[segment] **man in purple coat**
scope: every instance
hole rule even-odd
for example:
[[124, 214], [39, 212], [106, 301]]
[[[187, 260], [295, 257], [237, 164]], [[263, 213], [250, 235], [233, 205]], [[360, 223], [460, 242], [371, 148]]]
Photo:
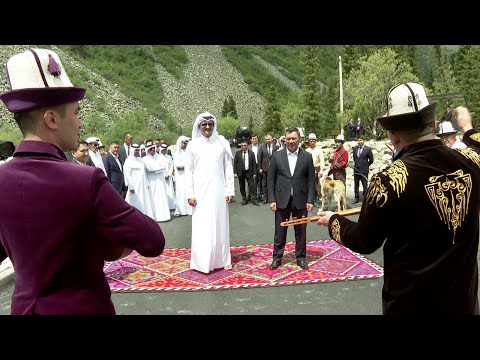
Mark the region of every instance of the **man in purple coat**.
[[10, 90], [0, 95], [8, 110], [12, 112], [24, 138], [17, 147], [12, 160], [2, 166], [0, 173], [0, 197], [2, 201], [0, 228], [0, 262], [8, 256], [13, 263], [16, 276], [11, 308], [11, 314], [115, 314], [110, 289], [103, 271], [104, 261], [112, 261], [125, 256], [135, 250], [142, 255], [152, 257], [160, 255], [165, 247], [165, 238], [158, 224], [153, 220], [128, 204], [109, 182], [102, 170], [88, 166], [80, 166], [67, 162], [64, 152], [76, 149], [82, 123], [78, 117], [80, 100], [84, 98], [86, 89], [72, 86], [56, 52], [44, 49], [29, 49], [23, 53], [12, 56], [6, 63], [7, 78]]

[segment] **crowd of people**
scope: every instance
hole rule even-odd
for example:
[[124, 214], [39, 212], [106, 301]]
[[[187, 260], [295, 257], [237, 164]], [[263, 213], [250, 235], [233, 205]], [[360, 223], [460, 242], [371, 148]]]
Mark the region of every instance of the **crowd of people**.
[[[83, 126], [78, 116], [87, 89], [72, 84], [56, 52], [38, 48], [14, 55], [6, 62], [9, 90], [0, 95], [1, 100], [12, 114], [24, 137], [0, 172], [0, 198], [5, 209], [0, 228], [0, 261], [10, 257], [16, 274], [11, 310], [12, 314], [115, 314], [110, 289], [103, 272], [104, 262], [118, 260], [136, 251], [142, 256], [155, 257], [161, 255], [166, 243], [160, 224], [173, 216], [192, 216], [190, 269], [207, 274], [217, 269], [232, 270], [229, 207], [235, 195], [234, 180], [238, 179], [243, 205], [265, 203], [274, 214], [274, 227], [271, 272], [281, 266], [288, 229], [280, 224], [291, 218], [307, 217], [321, 194], [320, 177], [326, 172], [345, 185], [349, 156], [342, 133], [337, 136], [332, 160], [327, 164], [315, 133], [308, 134], [308, 145], [302, 148], [299, 128], [289, 127], [275, 144], [271, 133], [264, 134], [262, 145], [256, 133], [247, 141], [242, 141], [240, 150], [233, 154], [229, 141], [217, 132], [217, 118], [210, 112], [200, 113], [193, 122], [191, 136], [179, 136], [173, 154], [162, 139], [147, 139], [141, 144], [135, 143], [133, 134], [126, 132], [122, 141], [110, 141], [107, 152], [99, 137], [78, 138]], [[480, 138], [473, 126], [470, 112], [464, 106], [453, 109], [459, 131], [447, 119], [436, 130], [435, 103], [429, 103], [422, 85], [410, 82], [394, 86], [388, 93], [388, 112], [376, 120], [387, 132], [394, 152], [391, 164], [367, 180], [374, 153], [365, 143], [364, 126], [360, 118], [348, 125], [348, 138], [357, 142], [353, 149], [355, 203], [360, 201], [359, 184], [363, 189], [363, 202], [358, 222], [331, 211], [319, 211], [318, 225], [327, 226], [332, 239], [359, 253], [369, 254], [383, 246], [385, 274], [382, 295], [384, 314], [478, 314], [478, 271], [477, 258], [479, 231]], [[305, 223], [294, 226], [296, 263], [301, 271], [309, 271]]]

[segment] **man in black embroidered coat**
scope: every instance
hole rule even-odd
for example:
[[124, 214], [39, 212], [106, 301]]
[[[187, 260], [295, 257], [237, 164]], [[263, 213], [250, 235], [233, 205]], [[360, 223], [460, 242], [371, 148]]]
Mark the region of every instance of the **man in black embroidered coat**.
[[354, 222], [333, 212], [321, 212], [318, 224], [328, 226], [331, 237], [356, 252], [370, 254], [383, 246], [384, 260], [384, 282], [382, 297], [384, 314], [478, 314], [478, 275], [477, 254], [479, 238], [480, 178], [480, 154], [478, 148], [454, 149], [445, 146], [435, 135], [435, 104], [429, 104], [423, 87], [416, 83], [404, 83], [392, 88], [387, 97], [388, 113], [377, 120], [388, 132], [389, 137], [398, 153], [391, 165], [372, 177], [358, 221]]

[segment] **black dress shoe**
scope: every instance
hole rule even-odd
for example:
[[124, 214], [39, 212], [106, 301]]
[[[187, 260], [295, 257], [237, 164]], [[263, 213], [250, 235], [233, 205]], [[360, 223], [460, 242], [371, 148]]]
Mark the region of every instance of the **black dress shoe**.
[[270, 270], [274, 270], [278, 268], [281, 264], [281, 259], [275, 258], [274, 258], [269, 268]]
[[252, 204], [256, 206], [260, 206], [260, 205], [257, 201], [253, 200], [252, 203]]
[[305, 270], [309, 269], [308, 268], [308, 265], [306, 261], [306, 259], [298, 259], [297, 261], [297, 265], [301, 268]]
[[244, 199], [241, 203], [241, 205], [246, 205], [248, 202], [245, 200]]
[[354, 204], [355, 204], [359, 202], [359, 199], [353, 199], [355, 200], [351, 203]]

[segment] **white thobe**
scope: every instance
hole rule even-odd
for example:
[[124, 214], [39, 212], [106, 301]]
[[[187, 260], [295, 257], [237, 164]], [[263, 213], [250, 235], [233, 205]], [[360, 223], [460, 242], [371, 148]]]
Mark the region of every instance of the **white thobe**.
[[174, 167], [173, 164], [173, 160], [171, 156], [167, 154], [164, 155], [160, 153], [159, 156], [163, 157], [165, 159], [161, 159], [167, 163], [167, 168], [165, 172], [164, 171], [164, 176], [169, 176], [169, 178], [165, 180], [167, 191], [168, 201], [170, 210], [171, 209], [175, 209], [175, 193], [173, 179], [173, 171]]
[[99, 151], [95, 152], [94, 152], [89, 149], [88, 151], [90, 158], [92, 161], [95, 167], [102, 169], [106, 176], [108, 176], [107, 175], [104, 163]]
[[[176, 215], [192, 215], [193, 209], [188, 203], [188, 199], [186, 195], [186, 177], [185, 168], [187, 165], [187, 154], [186, 150], [180, 149], [175, 152], [173, 158], [175, 169], [175, 187], [176, 205], [174, 213]], [[181, 169], [183, 166], [183, 170]]]
[[166, 221], [170, 220], [170, 212], [168, 204], [168, 200], [166, 186], [164, 176], [164, 172], [166, 169], [166, 163], [160, 159], [158, 154], [155, 153], [153, 156], [147, 154], [143, 159], [147, 173], [147, 178], [150, 185], [150, 188], [153, 200], [154, 213], [156, 221]]
[[186, 150], [188, 157], [188, 163], [186, 167], [187, 193], [187, 198], [193, 198], [197, 199], [197, 205], [193, 208], [192, 223], [191, 257], [190, 268], [206, 273], [216, 269], [231, 265], [229, 217], [228, 202], [227, 204], [225, 196], [234, 196], [234, 181], [232, 161], [231, 155], [218, 137], [214, 136], [209, 139], [202, 136], [190, 141]]
[[[126, 202], [140, 210], [144, 214], [154, 219], [155, 219], [154, 212], [152, 195], [150, 190], [146, 172], [144, 163], [141, 157], [136, 157], [130, 154], [125, 160], [123, 170], [125, 182], [125, 185], [129, 187], [125, 198]], [[134, 190], [133, 194], [130, 190]]]

